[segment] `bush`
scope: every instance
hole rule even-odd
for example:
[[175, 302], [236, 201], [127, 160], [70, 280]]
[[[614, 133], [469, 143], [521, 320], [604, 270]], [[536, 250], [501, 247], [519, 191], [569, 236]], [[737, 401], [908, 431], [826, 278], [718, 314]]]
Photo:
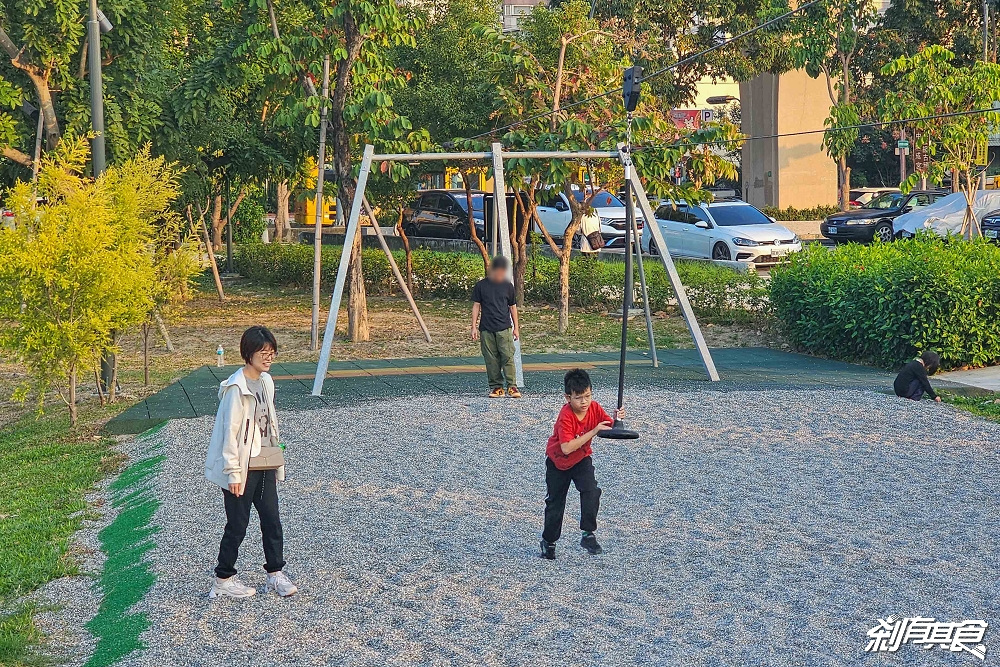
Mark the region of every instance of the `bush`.
[[[699, 316], [719, 321], [748, 322], [766, 316], [769, 311], [766, 282], [759, 277], [706, 263], [681, 261], [676, 264], [692, 305]], [[483, 261], [479, 254], [414, 250], [412, 254], [414, 269], [414, 287], [417, 295], [426, 298], [468, 299], [474, 285], [483, 275]], [[241, 275], [261, 283], [307, 288], [312, 284], [313, 247], [305, 245], [253, 244], [239, 247], [235, 258], [236, 269]], [[584, 308], [613, 310], [621, 307], [624, 278], [624, 263], [620, 261], [601, 261], [589, 258], [572, 260], [570, 271], [571, 305]], [[556, 303], [559, 291], [558, 260], [549, 257], [531, 256], [525, 278], [525, 299], [532, 303]], [[364, 272], [368, 294], [386, 296], [395, 294], [397, 287], [384, 253], [377, 249], [363, 249]], [[674, 297], [664, 268], [659, 261], [649, 261], [645, 264], [651, 308], [655, 311], [675, 308]], [[324, 246], [322, 250], [321, 282], [328, 290], [334, 286], [341, 250], [339, 246]], [[405, 266], [405, 254], [396, 250], [394, 256], [400, 268]]]
[[781, 209], [773, 207], [763, 207], [761, 210], [767, 215], [774, 218], [779, 221], [805, 221], [820, 220], [824, 219], [828, 216], [840, 211], [839, 207], [835, 206], [820, 206], [801, 210], [793, 207], [788, 207]]
[[991, 364], [1000, 361], [1000, 248], [984, 241], [968, 242], [922, 236], [889, 244], [845, 245], [832, 251], [814, 245], [793, 257], [789, 263], [772, 271], [770, 293], [775, 312], [791, 341], [804, 351], [854, 361], [869, 361], [885, 367], [895, 367], [927, 349], [938, 351], [944, 367]]
[[256, 198], [247, 197], [239, 206], [233, 216], [233, 238], [236, 243], [244, 244], [261, 243], [263, 233], [267, 225], [266, 212], [262, 203]]

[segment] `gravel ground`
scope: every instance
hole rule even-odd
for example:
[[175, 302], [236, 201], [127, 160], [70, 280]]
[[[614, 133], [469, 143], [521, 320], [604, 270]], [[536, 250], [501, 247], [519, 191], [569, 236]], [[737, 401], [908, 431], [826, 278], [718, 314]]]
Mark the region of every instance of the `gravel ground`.
[[149, 649], [124, 659], [126, 665], [706, 665], [983, 664], [969, 656], [905, 646], [889, 659], [863, 653], [868, 628], [889, 614], [996, 621], [1000, 601], [996, 489], [1000, 480], [1000, 426], [930, 402], [910, 403], [877, 393], [838, 391], [630, 391], [640, 441], [599, 441], [594, 460], [603, 494], [598, 535], [606, 554], [590, 558], [578, 546], [579, 499], [572, 490], [557, 561], [536, 558], [544, 491], [543, 449], [562, 397], [550, 395], [492, 402], [480, 397], [428, 397], [279, 415], [288, 447], [288, 480], [279, 487], [289, 571], [302, 593], [285, 601], [263, 593], [262, 551], [254, 517], [239, 563], [244, 581], [261, 589], [253, 599], [210, 601], [206, 598], [223, 523], [221, 491], [204, 480], [202, 467], [211, 419], [176, 421], [160, 432], [170, 451], [161, 476], [158, 547], [149, 555], [160, 578], [139, 609], [148, 613], [153, 627], [142, 636]]

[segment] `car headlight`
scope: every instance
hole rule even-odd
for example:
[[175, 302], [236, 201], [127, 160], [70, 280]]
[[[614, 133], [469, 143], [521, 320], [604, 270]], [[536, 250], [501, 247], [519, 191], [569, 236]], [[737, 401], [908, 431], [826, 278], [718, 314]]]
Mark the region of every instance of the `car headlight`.
[[796, 235], [793, 235], [791, 242], [792, 244], [796, 244], [800, 242], [800, 238]]
[[614, 221], [614, 219], [610, 218], [603, 217], [599, 218], [601, 224], [604, 225], [611, 226]]
[[735, 245], [740, 246], [757, 246], [760, 244], [758, 242], [751, 239], [740, 237], [734, 237], [732, 240]]
[[866, 219], [848, 219], [843, 221], [846, 225], [872, 224], [872, 220]]

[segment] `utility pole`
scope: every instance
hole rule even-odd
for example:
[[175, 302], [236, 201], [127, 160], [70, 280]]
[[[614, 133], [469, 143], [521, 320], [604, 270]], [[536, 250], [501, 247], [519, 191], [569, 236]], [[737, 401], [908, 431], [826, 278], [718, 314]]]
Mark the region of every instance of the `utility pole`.
[[[88, 58], [93, 136], [92, 141], [92, 170], [95, 180], [106, 170], [106, 158], [102, 73], [101, 50], [101, 34], [111, 31], [112, 27], [110, 23], [97, 7], [97, 0], [89, 0], [88, 40]], [[100, 383], [105, 393], [110, 396], [115, 373], [116, 359], [114, 352], [106, 351], [102, 354], [100, 365]], [[39, 124], [43, 112], [39, 110]], [[116, 333], [112, 332], [112, 340]]]
[[100, 19], [101, 15], [97, 6], [97, 0], [90, 0], [89, 5], [88, 37], [89, 51], [89, 70], [93, 137], [92, 142], [92, 164], [93, 174], [96, 179], [105, 171], [106, 163], [104, 115], [100, 33], [110, 31], [111, 24], [104, 19], [105, 26], [102, 26]]
[[908, 145], [906, 139], [905, 129], [900, 129], [900, 138], [898, 146], [898, 152], [900, 156], [900, 182], [901, 184], [907, 179], [906, 156], [908, 149]]
[[[317, 168], [317, 183], [315, 201], [314, 263], [312, 317], [310, 349], [316, 351], [319, 346], [318, 332], [319, 326], [321, 271], [322, 222], [325, 214], [324, 193], [326, 136], [327, 132], [327, 100], [329, 93], [330, 58], [328, 54], [324, 59], [323, 70], [320, 129]], [[338, 202], [337, 211], [342, 210]], [[345, 252], [348, 251], [345, 241]]]

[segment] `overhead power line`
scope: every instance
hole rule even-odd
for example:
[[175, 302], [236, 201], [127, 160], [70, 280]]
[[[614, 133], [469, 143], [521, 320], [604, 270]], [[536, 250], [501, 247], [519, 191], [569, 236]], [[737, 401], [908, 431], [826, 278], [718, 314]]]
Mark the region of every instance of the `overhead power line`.
[[[724, 145], [742, 143], [750, 141], [822, 134], [840, 131], [871, 128], [925, 121], [982, 114], [992, 112], [1000, 112], [999, 108], [987, 108], [953, 112], [885, 121], [875, 121], [845, 126], [841, 126], [810, 130], [745, 137], [736, 139], [730, 139], [690, 142], [668, 145], [672, 147], [682, 147], [712, 145]], [[655, 146], [636, 146], [633, 151], [650, 150], [656, 148]]]
[[[694, 62], [705, 55], [774, 25], [806, 9], [824, 0], [810, 0], [796, 8], [705, 49], [685, 57], [670, 65], [654, 71], [644, 76], [641, 81], [647, 81], [678, 68]], [[465, 140], [473, 140], [493, 135], [548, 116], [622, 92], [624, 87], [620, 86], [595, 95], [563, 105], [560, 109], [542, 112], [497, 128], [469, 137]]]

